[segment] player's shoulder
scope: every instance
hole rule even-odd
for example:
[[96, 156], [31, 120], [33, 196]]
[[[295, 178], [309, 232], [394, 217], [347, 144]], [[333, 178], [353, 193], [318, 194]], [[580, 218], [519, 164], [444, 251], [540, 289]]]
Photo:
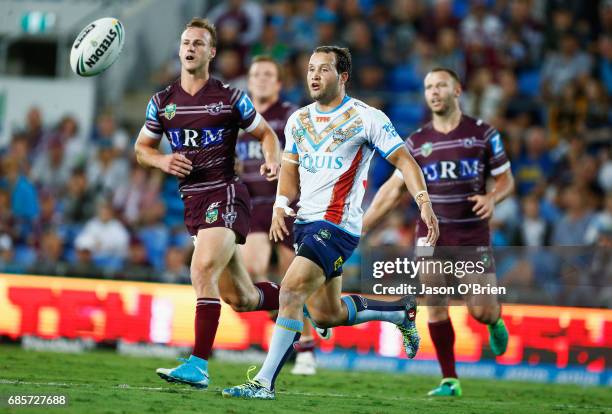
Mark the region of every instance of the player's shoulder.
[[432, 139], [431, 137], [433, 130], [433, 125], [431, 121], [420, 127], [409, 135], [406, 140], [407, 145], [409, 143], [413, 144], [418, 143], [422, 141], [427, 141]]
[[315, 110], [315, 104], [313, 101], [313, 103], [300, 107], [296, 106], [298, 105], [293, 105], [292, 109], [293, 110], [289, 112], [289, 115], [287, 119], [287, 123], [290, 123], [295, 121], [297, 117], [302, 116], [308, 117], [310, 113], [310, 112]]
[[287, 118], [295, 112], [298, 108], [298, 106], [293, 103], [289, 101], [282, 101], [279, 106], [280, 106], [281, 111], [285, 114], [285, 118]]
[[208, 81], [209, 85], [208, 93], [222, 95], [220, 96], [229, 99], [230, 105], [235, 105], [242, 97], [246, 95], [245, 91], [227, 82], [225, 82], [220, 79], [211, 76]]
[[377, 108], [373, 107], [358, 99], [354, 98], [350, 98], [348, 104], [361, 115], [368, 117], [375, 117], [386, 116], [382, 111]]
[[282, 101], [281, 104], [280, 103], [282, 109], [289, 113], [293, 113], [298, 107], [297, 105], [289, 101]]
[[160, 90], [153, 94], [152, 99], [155, 104], [159, 106], [164, 104], [172, 98], [180, 84], [180, 80], [178, 79], [173, 82], [165, 87], [164, 89]]
[[367, 125], [376, 125], [380, 126], [385, 125], [390, 123], [389, 117], [381, 110], [373, 106], [371, 106], [360, 100], [355, 98], [351, 98], [349, 102], [350, 107], [357, 112], [363, 122]]
[[486, 122], [481, 119], [469, 116], [464, 114], [462, 117], [462, 128], [466, 130], [466, 133], [474, 134], [477, 138], [487, 140], [497, 132], [495, 128]]

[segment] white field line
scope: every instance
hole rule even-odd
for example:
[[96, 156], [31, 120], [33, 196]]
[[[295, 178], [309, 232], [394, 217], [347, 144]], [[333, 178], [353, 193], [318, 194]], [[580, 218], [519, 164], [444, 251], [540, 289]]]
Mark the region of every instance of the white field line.
[[[34, 382], [6, 379], [0, 378], [0, 385], [49, 386], [67, 388], [100, 388], [101, 384], [70, 383], [54, 382]], [[207, 391], [193, 388], [182, 387], [178, 383], [176, 387], [156, 387], [134, 386], [128, 384], [111, 385], [103, 388], [147, 391], [167, 391], [191, 393], [198, 393]], [[326, 398], [328, 397], [337, 398], [362, 399], [360, 398], [370, 399], [372, 396], [355, 394], [351, 395], [336, 393], [328, 393], [324, 394], [318, 393], [287, 391], [277, 391], [278, 394], [291, 396], [318, 397]], [[565, 404], [553, 404], [551, 408], [588, 409], [595, 409], [603, 412], [610, 411], [606, 408], [601, 406], [580, 406]], [[394, 401], [432, 401], [432, 398], [418, 397], [375, 397], [379, 399]], [[487, 404], [493, 405], [506, 406], [514, 404], [518, 405], [523, 404], [519, 401], [510, 401], [506, 402], [494, 401], [487, 401]], [[222, 388], [209, 388], [208, 391], [220, 393]]]

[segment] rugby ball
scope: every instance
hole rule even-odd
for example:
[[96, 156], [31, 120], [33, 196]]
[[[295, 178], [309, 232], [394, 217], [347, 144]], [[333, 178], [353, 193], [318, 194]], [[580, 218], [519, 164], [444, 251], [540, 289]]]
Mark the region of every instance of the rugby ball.
[[77, 75], [86, 77], [91, 76], [98, 75], [112, 65], [117, 59], [123, 47], [125, 39], [125, 32], [122, 23], [117, 19], [110, 17], [105, 17], [97, 20], [89, 24], [79, 33], [72, 46], [70, 56], [70, 64], [72, 69]]

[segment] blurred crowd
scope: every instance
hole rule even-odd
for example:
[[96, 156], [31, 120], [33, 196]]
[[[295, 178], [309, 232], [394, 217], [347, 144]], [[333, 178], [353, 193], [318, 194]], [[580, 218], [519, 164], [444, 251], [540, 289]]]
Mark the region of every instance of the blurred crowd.
[[[217, 3], [202, 13], [218, 26], [218, 52], [213, 64], [214, 75], [245, 89], [245, 74], [252, 56], [265, 52], [284, 64], [283, 98], [302, 106], [309, 102], [303, 82], [310, 53], [319, 44], [339, 44], [350, 48], [354, 62], [348, 93], [386, 112], [403, 137], [429, 119], [422, 95], [422, 78], [433, 67], [446, 65], [461, 75], [464, 91], [461, 104], [464, 112], [492, 124], [501, 132], [516, 181], [516, 194], [498, 205], [492, 222], [494, 246], [567, 246], [596, 245], [609, 248], [612, 242], [612, 115], [609, 98], [612, 87], [612, 1], [530, 0], [280, 0], [274, 1], [230, 0]], [[5, 271], [98, 276], [188, 283], [191, 242], [182, 226], [182, 207], [175, 180], [137, 167], [131, 146], [138, 129], [126, 131], [113, 112], [100, 113], [93, 131], [82, 131], [69, 114], [57, 125], [48, 125], [39, 109], [33, 107], [24, 117], [23, 128], [3, 150], [0, 189], [0, 261]], [[407, 199], [362, 245], [413, 245], [417, 209]], [[180, 68], [177, 56], [169, 56], [167, 64], [151, 73], [151, 93], [178, 77]], [[379, 157], [373, 163], [365, 205], [389, 175], [392, 168]], [[603, 268], [612, 272], [609, 261]]]

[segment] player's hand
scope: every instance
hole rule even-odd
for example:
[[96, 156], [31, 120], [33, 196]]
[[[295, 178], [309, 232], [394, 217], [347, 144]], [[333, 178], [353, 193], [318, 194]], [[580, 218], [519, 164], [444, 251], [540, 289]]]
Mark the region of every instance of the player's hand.
[[295, 211], [289, 207], [275, 207], [273, 210], [272, 222], [269, 235], [269, 239], [275, 242], [278, 242], [284, 240], [284, 237], [291, 235], [286, 225], [285, 220], [286, 217], [295, 217], [296, 215]]
[[162, 156], [159, 168], [166, 173], [176, 176], [180, 178], [184, 178], [189, 175], [193, 168], [192, 163], [185, 155], [177, 153], [167, 154]]
[[266, 162], [260, 166], [260, 175], [265, 176], [267, 181], [273, 181], [277, 179], [280, 171], [280, 163], [274, 162]]
[[435, 246], [436, 243], [439, 236], [439, 229], [438, 220], [433, 210], [431, 202], [424, 202], [421, 207], [421, 218], [427, 227], [428, 231], [427, 236], [427, 244], [430, 246]]
[[487, 194], [483, 195], [474, 195], [468, 198], [469, 202], [470, 201], [476, 202], [472, 209], [479, 217], [483, 219], [487, 219], [491, 217], [494, 211], [495, 203], [493, 196]]

